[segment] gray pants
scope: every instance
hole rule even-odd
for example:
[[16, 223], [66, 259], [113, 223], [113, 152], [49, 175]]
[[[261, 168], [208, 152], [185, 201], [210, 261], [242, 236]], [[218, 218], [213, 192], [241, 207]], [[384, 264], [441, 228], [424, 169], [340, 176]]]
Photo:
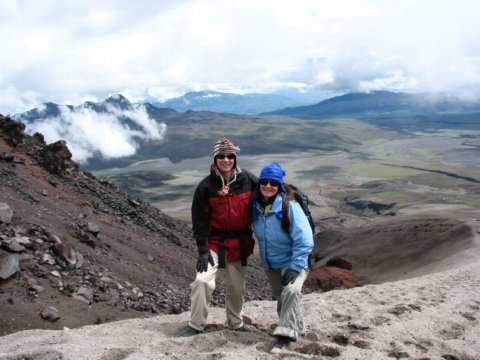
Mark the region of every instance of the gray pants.
[[288, 284], [285, 288], [282, 284], [282, 274], [288, 269], [282, 269], [282, 271], [266, 271], [266, 274], [272, 289], [274, 299], [277, 300], [277, 313], [279, 317], [278, 324], [274, 331], [274, 335], [286, 336], [294, 340], [304, 332], [304, 325], [303, 308], [301, 300], [301, 292], [303, 285], [308, 273], [305, 269], [301, 271], [293, 284]]
[[[189, 322], [189, 326], [203, 332], [206, 325], [212, 295], [215, 288], [218, 271], [218, 255], [211, 250], [211, 254], [214, 260], [215, 265], [208, 264], [208, 270], [201, 273], [197, 272], [194, 282], [190, 284], [191, 292], [191, 313]], [[246, 266], [241, 266], [241, 262], [230, 263], [225, 259], [226, 285], [226, 296], [225, 303], [227, 324], [230, 329], [237, 329], [243, 326], [242, 310], [244, 298]]]

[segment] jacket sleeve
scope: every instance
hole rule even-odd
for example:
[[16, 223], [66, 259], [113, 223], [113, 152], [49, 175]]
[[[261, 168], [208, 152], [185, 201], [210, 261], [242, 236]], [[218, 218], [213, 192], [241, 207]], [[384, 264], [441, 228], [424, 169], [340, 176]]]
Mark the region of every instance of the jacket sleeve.
[[209, 251], [207, 240], [207, 236], [209, 235], [209, 220], [208, 216], [209, 210], [208, 196], [206, 187], [201, 182], [197, 187], [194, 195], [191, 208], [192, 224], [193, 234], [200, 254], [205, 253]]
[[290, 231], [290, 236], [292, 240], [292, 259], [289, 267], [294, 270], [299, 272], [308, 267], [308, 259], [310, 254], [313, 249], [313, 236], [309, 222], [299, 204], [293, 201], [290, 201], [289, 206], [289, 216], [291, 224]]

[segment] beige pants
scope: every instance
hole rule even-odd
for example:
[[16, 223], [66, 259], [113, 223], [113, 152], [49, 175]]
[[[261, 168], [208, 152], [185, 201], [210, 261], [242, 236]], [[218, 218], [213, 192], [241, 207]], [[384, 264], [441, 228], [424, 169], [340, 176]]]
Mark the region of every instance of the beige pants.
[[277, 313], [279, 317], [278, 325], [275, 329], [273, 334], [290, 337], [291, 339], [296, 340], [304, 331], [304, 322], [302, 300], [301, 293], [304, 281], [305, 281], [309, 271], [305, 269], [301, 271], [293, 284], [289, 284], [286, 286], [282, 286], [282, 274], [287, 270], [282, 268], [282, 271], [266, 271], [266, 274], [272, 289], [273, 296], [277, 301]]
[[[215, 265], [208, 264], [208, 270], [201, 273], [197, 272], [194, 282], [190, 284], [191, 292], [190, 298], [191, 300], [191, 312], [189, 326], [201, 331], [205, 328], [213, 292], [215, 288], [218, 271], [218, 255], [211, 250], [211, 254], [214, 260]], [[226, 286], [227, 286], [225, 303], [227, 324], [230, 329], [237, 329], [243, 326], [242, 310], [244, 298], [246, 266], [241, 266], [241, 262], [230, 263], [225, 258]]]

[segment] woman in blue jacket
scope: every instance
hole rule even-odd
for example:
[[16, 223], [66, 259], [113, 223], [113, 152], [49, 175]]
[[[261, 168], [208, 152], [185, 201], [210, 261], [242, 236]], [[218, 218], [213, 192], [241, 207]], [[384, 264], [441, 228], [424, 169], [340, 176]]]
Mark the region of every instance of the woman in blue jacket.
[[278, 163], [273, 162], [266, 165], [261, 171], [259, 181], [254, 200], [253, 225], [253, 231], [258, 242], [262, 266], [270, 283], [274, 297], [277, 301], [278, 324], [274, 332], [276, 340], [272, 353], [289, 347], [291, 341], [295, 341], [304, 330], [303, 309], [301, 301], [301, 291], [308, 272], [308, 261], [309, 255], [313, 248], [313, 237], [311, 228], [307, 218], [299, 204], [294, 200], [293, 189], [284, 183], [283, 178], [286, 174]]

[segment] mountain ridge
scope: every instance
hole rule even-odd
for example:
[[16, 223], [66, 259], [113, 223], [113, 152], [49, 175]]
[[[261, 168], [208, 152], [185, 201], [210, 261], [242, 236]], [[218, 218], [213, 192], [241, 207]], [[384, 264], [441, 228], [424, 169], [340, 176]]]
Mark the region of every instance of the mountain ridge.
[[410, 113], [433, 113], [465, 111], [471, 111], [476, 112], [480, 111], [480, 100], [469, 101], [463, 100], [460, 97], [441, 93], [423, 93], [419, 94], [397, 93], [386, 91], [377, 91], [368, 93], [349, 93], [324, 100], [316, 104], [303, 106], [285, 108], [270, 112], [263, 113], [263, 115], [283, 115], [307, 117], [331, 117], [351, 115], [367, 115], [375, 112], [379, 113], [407, 111]]
[[191, 111], [210, 111], [220, 113], [226, 113], [246, 115], [254, 115], [274, 110], [286, 106], [295, 106], [314, 103], [321, 95], [314, 93], [294, 94], [288, 91], [272, 93], [252, 93], [240, 94], [206, 90], [208, 91], [196, 91], [188, 92], [179, 97], [163, 101], [152, 102], [153, 106], [170, 108], [180, 112]]
[[[182, 96], [163, 101], [131, 102], [126, 97], [119, 93], [110, 96], [98, 103], [87, 101], [80, 105], [61, 105], [50, 102], [44, 103], [44, 111], [35, 108], [21, 113], [16, 114], [12, 117], [21, 121], [28, 121], [47, 116], [55, 116], [59, 114], [58, 108], [64, 106], [72, 110], [84, 107], [99, 111], [105, 111], [106, 105], [113, 105], [121, 109], [125, 109], [132, 106], [142, 106], [176, 112], [208, 112], [243, 115], [282, 115], [316, 117], [330, 117], [365, 114], [406, 111], [419, 114], [449, 112], [480, 112], [480, 99], [474, 99], [466, 100], [458, 96], [442, 93], [407, 93], [383, 91], [348, 93], [313, 102], [309, 96], [303, 102], [308, 104], [297, 105], [302, 100], [290, 99], [284, 95], [255, 93], [239, 94], [210, 91], [197, 91], [187, 93]], [[266, 111], [244, 110], [254, 108], [266, 101], [272, 104], [273, 109]], [[297, 104], [291, 107], [288, 103]]]
[[[193, 111], [179, 112], [169, 108], [159, 108], [149, 103], [132, 103], [125, 97], [119, 94], [110, 97], [99, 103], [86, 102], [78, 106], [47, 103], [44, 108], [33, 109], [15, 116], [16, 120], [25, 122], [28, 129], [38, 123], [56, 120], [54, 128], [62, 136], [64, 132], [74, 131], [75, 123], [81, 116], [94, 117], [98, 115], [106, 115], [109, 119], [101, 119], [91, 126], [99, 125], [102, 121], [105, 126], [117, 125], [114, 129], [120, 141], [124, 140], [120, 132], [126, 131], [130, 147], [135, 148], [135, 154], [131, 156], [124, 155], [120, 156], [103, 155], [87, 147], [82, 148], [84, 152], [90, 152], [91, 161], [86, 166], [97, 169], [101, 166], [123, 166], [128, 163], [156, 157], [166, 157], [175, 162], [208, 154], [204, 151], [200, 153], [189, 151], [187, 145], [202, 149], [208, 149], [211, 145], [211, 140], [204, 139], [202, 134], [213, 131], [222, 136], [229, 136], [241, 142], [246, 151], [252, 154], [283, 152], [291, 152], [303, 147], [295, 137], [289, 137], [268, 147], [261, 147], [256, 139], [262, 132], [252, 134], [237, 125], [246, 123], [252, 129], [264, 130], [264, 136], [278, 136], [278, 132], [271, 134], [270, 130], [276, 127], [281, 131], [283, 122], [292, 125], [298, 123], [299, 129], [314, 126], [304, 120], [317, 121], [314, 127], [319, 130], [331, 119], [354, 118], [388, 129], [403, 132], [418, 132], [449, 128], [464, 129], [474, 129], [479, 126], [480, 102], [465, 102], [458, 98], [440, 94], [411, 94], [384, 92], [352, 93], [328, 99], [314, 105], [283, 109], [260, 116], [216, 113], [205, 111]], [[349, 150], [344, 146], [345, 142], [333, 135], [326, 138], [321, 134], [316, 134], [322, 139], [310, 149], [318, 149], [319, 143], [323, 144], [320, 150]], [[166, 125], [165, 137], [153, 139], [152, 127], [160, 128], [162, 123]], [[148, 117], [149, 126], [145, 125], [144, 117]], [[65, 116], [69, 120], [62, 126]], [[76, 139], [80, 147], [83, 140]], [[72, 136], [78, 137], [78, 131]]]

